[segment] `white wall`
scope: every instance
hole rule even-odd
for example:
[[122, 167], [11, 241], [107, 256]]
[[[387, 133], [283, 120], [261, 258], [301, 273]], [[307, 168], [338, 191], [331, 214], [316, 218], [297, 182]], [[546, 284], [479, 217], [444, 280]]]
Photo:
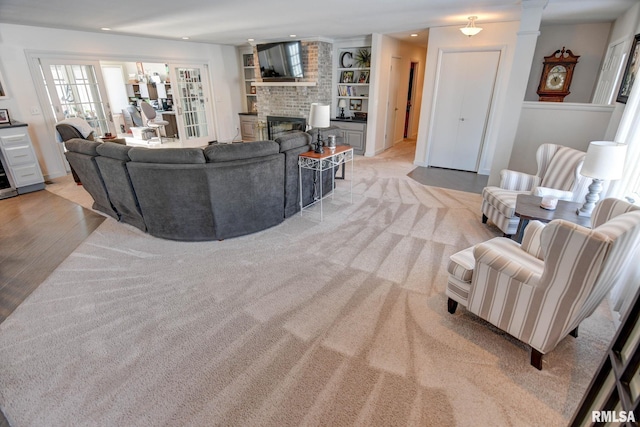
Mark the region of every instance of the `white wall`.
[[492, 105], [492, 110], [487, 126], [485, 141], [480, 160], [480, 173], [488, 174], [491, 167], [493, 153], [496, 147], [497, 134], [501, 119], [506, 109], [515, 107], [511, 105], [506, 105], [505, 99], [512, 67], [519, 26], [519, 22], [483, 23], [483, 31], [477, 35], [469, 38], [461, 33], [458, 26], [431, 28], [428, 43], [420, 119], [414, 164], [422, 166], [428, 166], [428, 160], [429, 142], [434, 102], [434, 98], [439, 55], [442, 50], [456, 51], [477, 50], [489, 47], [504, 50], [500, 60]]
[[614, 105], [601, 105], [577, 103], [523, 102], [522, 111], [509, 165], [509, 169], [533, 174], [537, 171], [535, 156], [537, 148], [544, 143], [552, 143], [567, 146], [586, 152], [590, 141], [606, 139], [607, 131], [614, 109]]
[[[384, 53], [389, 59], [393, 57], [400, 58], [398, 74], [400, 78], [398, 85], [397, 107], [399, 112], [398, 117], [398, 123], [394, 137], [394, 143], [402, 140], [409, 83], [410, 66], [413, 61], [418, 63], [417, 74], [415, 78], [416, 85], [415, 90], [415, 99], [413, 99], [413, 111], [414, 119], [411, 127], [408, 131], [408, 137], [413, 138], [417, 136], [421, 106], [423, 89], [426, 58], [426, 47], [422, 47], [417, 45], [401, 41], [390, 37], [384, 36], [385, 39], [389, 39]], [[381, 70], [383, 83], [389, 79], [389, 68], [385, 70]]]
[[[41, 104], [36, 92], [35, 83], [32, 78], [28, 61], [29, 54], [34, 52], [70, 54], [84, 58], [112, 61], [137, 61], [161, 63], [187, 63], [208, 65], [211, 84], [216, 135], [219, 139], [232, 138], [239, 126], [238, 113], [240, 109], [240, 80], [236, 48], [229, 46], [204, 44], [182, 41], [161, 40], [112, 34], [82, 32], [5, 24], [0, 24], [0, 66], [10, 98], [0, 100], [0, 108], [8, 108], [12, 118], [29, 124], [29, 132], [34, 144], [43, 173], [49, 178], [60, 176], [66, 173], [61, 147], [55, 140], [55, 133], [52, 123], [45, 118], [51, 116], [48, 104]], [[31, 114], [31, 107], [37, 107], [41, 113], [36, 115]]]
[[[413, 127], [409, 132], [409, 137], [416, 137], [417, 133], [422, 101], [422, 88], [424, 81], [424, 75], [426, 67], [426, 48], [404, 42], [388, 36], [374, 34], [373, 41], [372, 87], [374, 85], [375, 100], [369, 99], [369, 114], [366, 155], [371, 156], [381, 153], [384, 149], [384, 140], [386, 131], [387, 113], [388, 108], [390, 68], [392, 58], [400, 58], [400, 70], [396, 70], [400, 78], [397, 85], [397, 107], [400, 113], [397, 120], [403, 122], [395, 127], [399, 134], [394, 135], [394, 143], [403, 139], [400, 131], [403, 127], [404, 119], [404, 111], [406, 104], [409, 80], [409, 73], [411, 62], [419, 62], [418, 75], [416, 79], [416, 98], [413, 103], [414, 113]], [[372, 110], [375, 116], [371, 116]], [[373, 121], [372, 117], [377, 117]]]
[[540, 27], [540, 35], [537, 42], [530, 76], [524, 101], [538, 101], [537, 91], [543, 68], [544, 58], [565, 47], [580, 57], [575, 67], [569, 94], [563, 102], [584, 103], [590, 103], [593, 95], [600, 69], [607, 47], [607, 42], [612, 25], [611, 23], [592, 23], [572, 25], [545, 25]]

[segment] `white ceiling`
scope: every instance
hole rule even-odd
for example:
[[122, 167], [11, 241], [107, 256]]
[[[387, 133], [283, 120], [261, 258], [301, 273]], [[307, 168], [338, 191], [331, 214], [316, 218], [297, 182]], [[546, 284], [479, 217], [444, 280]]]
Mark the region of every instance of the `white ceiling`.
[[[404, 39], [412, 32], [425, 33], [428, 27], [466, 24], [468, 15], [477, 15], [479, 27], [484, 22], [498, 22], [519, 20], [522, 1], [514, 0], [262, 0], [155, 0], [151, 2], [138, 2], [126, 0], [0, 0], [0, 22], [97, 32], [103, 27], [111, 28], [111, 33], [169, 39], [189, 37], [189, 41], [237, 45], [246, 44], [249, 37], [258, 42], [282, 40], [293, 34], [298, 39], [322, 38], [333, 39], [355, 37], [373, 33], [387, 34]], [[639, 0], [550, 0], [543, 16], [543, 23], [611, 22]], [[426, 37], [417, 37], [410, 40], [425, 43]]]

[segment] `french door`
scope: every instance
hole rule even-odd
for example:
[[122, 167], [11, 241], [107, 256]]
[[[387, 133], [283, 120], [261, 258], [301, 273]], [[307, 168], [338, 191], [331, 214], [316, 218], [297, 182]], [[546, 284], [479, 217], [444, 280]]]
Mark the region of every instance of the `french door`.
[[174, 108], [176, 112], [180, 138], [183, 143], [189, 146], [203, 146], [213, 139], [213, 129], [209, 101], [208, 71], [206, 66], [183, 65], [171, 64], [172, 73], [171, 77], [172, 81]]
[[100, 67], [98, 61], [78, 60], [72, 60], [57, 58], [40, 58], [39, 60], [46, 90], [51, 108], [56, 122], [69, 118], [76, 117], [86, 120], [99, 136], [109, 132], [116, 134], [116, 132]]

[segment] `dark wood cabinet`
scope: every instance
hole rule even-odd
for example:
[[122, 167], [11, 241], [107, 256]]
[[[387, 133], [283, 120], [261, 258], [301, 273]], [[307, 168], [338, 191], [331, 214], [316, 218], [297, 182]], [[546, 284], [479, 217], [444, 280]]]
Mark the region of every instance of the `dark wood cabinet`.
[[129, 98], [144, 99], [158, 99], [158, 92], [154, 84], [135, 83], [135, 84], [126, 84], [127, 95]]

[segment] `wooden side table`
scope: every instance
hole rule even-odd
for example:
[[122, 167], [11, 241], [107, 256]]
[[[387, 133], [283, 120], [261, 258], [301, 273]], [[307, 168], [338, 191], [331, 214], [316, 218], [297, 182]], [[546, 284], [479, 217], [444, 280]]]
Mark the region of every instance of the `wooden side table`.
[[[344, 145], [333, 148], [324, 147], [324, 153], [318, 153], [310, 151], [300, 154], [298, 162], [299, 170], [299, 182], [300, 212], [302, 216], [303, 211], [317, 203], [320, 203], [320, 221], [323, 221], [323, 198], [323, 190], [322, 185], [323, 181], [322, 176], [323, 171], [351, 162], [350, 197], [352, 203], [353, 185], [353, 147]], [[305, 206], [303, 204], [302, 169], [307, 169], [315, 171], [316, 179], [319, 184], [319, 194], [312, 202]], [[335, 174], [332, 172], [332, 191], [329, 195], [333, 196], [335, 185]]]
[[515, 216], [520, 218], [517, 231], [513, 238], [517, 241], [521, 242], [525, 228], [530, 220], [536, 220], [547, 223], [555, 219], [563, 219], [588, 228], [592, 227], [590, 217], [584, 217], [577, 215], [576, 211], [582, 206], [582, 203], [558, 200], [556, 210], [547, 210], [539, 206], [543, 197], [526, 194], [519, 194], [516, 201]]

